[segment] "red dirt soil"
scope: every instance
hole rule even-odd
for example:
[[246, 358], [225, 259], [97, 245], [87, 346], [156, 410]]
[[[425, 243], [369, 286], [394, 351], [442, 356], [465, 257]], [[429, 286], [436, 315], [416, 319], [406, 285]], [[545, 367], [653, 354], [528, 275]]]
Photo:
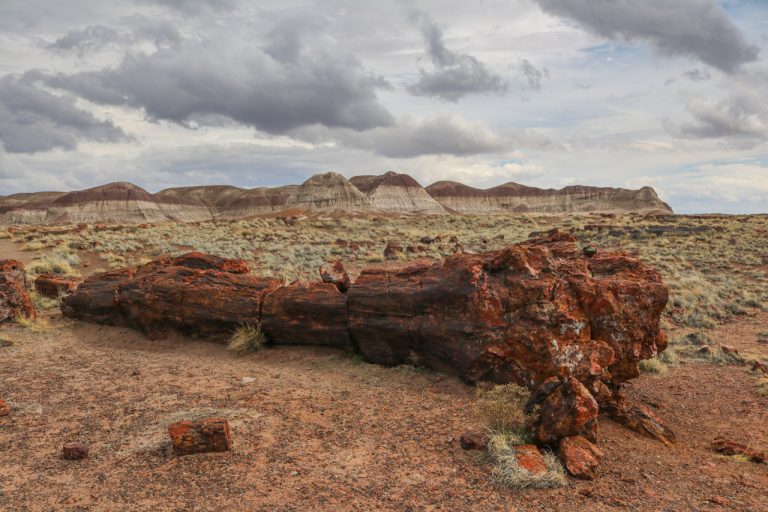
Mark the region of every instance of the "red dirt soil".
[[[215, 511], [236, 510], [263, 511], [385, 510], [400, 511], [628, 510], [651, 511], [723, 510], [766, 511], [768, 500], [768, 465], [742, 462], [713, 453], [708, 445], [721, 433], [764, 450], [768, 445], [768, 399], [754, 393], [755, 378], [742, 367], [687, 363], [659, 376], [645, 375], [629, 384], [629, 399], [652, 406], [679, 436], [672, 449], [601, 417], [598, 441], [605, 454], [596, 482], [569, 481], [568, 487], [555, 490], [510, 491], [493, 485], [489, 466], [473, 452], [462, 451], [457, 440], [465, 430], [478, 425], [473, 413], [474, 389], [451, 377], [405, 368], [390, 369], [361, 363], [337, 350], [281, 346], [237, 358], [220, 345], [178, 337], [152, 342], [133, 330], [67, 321], [59, 313], [47, 313], [49, 326], [40, 333], [14, 326], [0, 330], [0, 334], [18, 344], [0, 348], [0, 396], [14, 408], [9, 416], [0, 418], [0, 510], [7, 511]], [[176, 457], [172, 452], [166, 429], [174, 421], [208, 416], [227, 417], [233, 430], [234, 448], [230, 453]], [[768, 346], [757, 343], [757, 332], [768, 330], [768, 314], [763, 313], [717, 329], [713, 337], [767, 355]], [[59, 456], [65, 442], [81, 442], [90, 446], [90, 459], [69, 462]]]

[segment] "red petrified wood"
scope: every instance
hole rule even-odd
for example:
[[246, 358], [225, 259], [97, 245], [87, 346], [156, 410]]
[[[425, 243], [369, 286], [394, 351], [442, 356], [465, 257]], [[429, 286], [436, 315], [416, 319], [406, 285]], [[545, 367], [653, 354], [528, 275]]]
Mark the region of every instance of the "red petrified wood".
[[588, 480], [592, 480], [596, 478], [596, 474], [600, 459], [604, 456], [604, 452], [594, 444], [582, 436], [570, 436], [561, 440], [558, 451], [558, 456], [570, 474], [577, 478]]
[[81, 443], [75, 442], [71, 442], [69, 443], [65, 443], [62, 448], [62, 458], [69, 460], [80, 460], [89, 457], [89, 450], [87, 446]]
[[540, 451], [535, 445], [527, 444], [529, 445], [520, 445], [514, 447], [516, 458], [519, 466], [532, 474], [541, 474], [546, 473], [547, 467]]
[[228, 420], [221, 418], [208, 418], [195, 421], [182, 421], [171, 424], [168, 429], [174, 451], [178, 455], [187, 455], [199, 453], [229, 451], [233, 445]]
[[8, 321], [12, 321], [21, 318], [35, 319], [35, 310], [27, 292], [29, 285], [24, 269], [24, 265], [20, 262], [15, 260], [0, 260], [0, 323]]
[[66, 278], [52, 274], [45, 273], [38, 276], [35, 280], [35, 288], [40, 295], [50, 298], [58, 298], [60, 295], [73, 292], [77, 286], [77, 280]]
[[4, 401], [0, 398], [0, 417], [9, 415], [11, 411], [11, 407]]

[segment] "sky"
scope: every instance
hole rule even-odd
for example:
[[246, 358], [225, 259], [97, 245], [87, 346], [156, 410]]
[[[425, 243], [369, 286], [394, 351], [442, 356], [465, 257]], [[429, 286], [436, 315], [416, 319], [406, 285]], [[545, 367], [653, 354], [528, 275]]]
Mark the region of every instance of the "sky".
[[409, 173], [424, 185], [448, 179], [483, 188], [511, 181], [546, 188], [575, 184], [637, 188], [648, 184], [679, 213], [768, 213], [768, 0], [282, 0], [278, 2], [231, 0], [3, 0], [0, 4], [0, 195], [29, 191], [82, 189], [114, 181], [130, 181], [152, 192], [172, 186], [223, 184], [251, 187], [299, 183], [317, 172], [337, 171], [348, 177], [394, 171]]

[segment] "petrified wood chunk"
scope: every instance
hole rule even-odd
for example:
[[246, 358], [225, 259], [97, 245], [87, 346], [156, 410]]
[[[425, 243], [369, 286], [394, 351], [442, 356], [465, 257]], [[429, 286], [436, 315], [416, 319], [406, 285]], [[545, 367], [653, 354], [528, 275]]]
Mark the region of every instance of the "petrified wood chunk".
[[75, 280], [47, 273], [38, 276], [34, 282], [36, 291], [42, 296], [50, 298], [56, 298], [65, 293], [71, 293], [77, 288], [77, 281]]
[[262, 309], [261, 320], [262, 328], [270, 343], [275, 344], [323, 345], [342, 347], [349, 350], [353, 348], [347, 325], [346, 296], [339, 291], [336, 284], [329, 282], [321, 283], [296, 283], [279, 288], [266, 296]]
[[21, 318], [34, 319], [36, 316], [34, 307], [27, 292], [29, 285], [24, 269], [24, 265], [20, 262], [15, 260], [0, 260], [0, 323], [15, 320]]
[[243, 273], [248, 267], [242, 262], [192, 253], [176, 258], [163, 258], [142, 266], [94, 275], [84, 281], [74, 294], [67, 296], [62, 303], [62, 311], [66, 316], [102, 323], [139, 328], [149, 336], [155, 338], [164, 336], [170, 328], [182, 333], [226, 338], [237, 325], [244, 323], [259, 323], [262, 303], [266, 294], [282, 285], [282, 281], [271, 278], [262, 278]]
[[348, 315], [351, 334], [367, 361], [385, 364], [417, 363], [440, 370], [450, 370], [470, 381], [514, 382], [533, 389], [551, 376], [575, 377], [590, 387], [598, 380], [616, 384], [638, 375], [637, 362], [666, 348], [666, 338], [659, 328], [659, 319], [667, 301], [668, 293], [658, 274], [635, 258], [621, 254], [600, 253], [590, 258], [584, 257], [570, 234], [554, 231], [543, 237], [512, 246], [501, 251], [482, 254], [456, 254], [436, 263], [410, 265], [396, 269], [365, 269], [348, 291]]
[[209, 418], [193, 421], [181, 421], [169, 425], [168, 430], [174, 451], [178, 455], [186, 455], [210, 452], [221, 452], [230, 450], [232, 446], [232, 439], [228, 421], [222, 418]]

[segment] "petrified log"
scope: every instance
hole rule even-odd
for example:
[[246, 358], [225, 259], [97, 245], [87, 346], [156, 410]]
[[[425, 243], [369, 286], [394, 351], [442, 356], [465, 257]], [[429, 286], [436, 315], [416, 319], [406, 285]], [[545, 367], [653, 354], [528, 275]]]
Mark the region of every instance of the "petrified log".
[[741, 443], [736, 442], [730, 439], [719, 436], [713, 440], [712, 445], [713, 450], [728, 456], [740, 455], [746, 457], [753, 462], [762, 463], [768, 461], [768, 452], [760, 451]]
[[47, 273], [39, 275], [36, 279], [34, 283], [36, 291], [42, 296], [50, 298], [58, 298], [60, 295], [73, 292], [77, 287], [77, 281], [75, 280]]
[[142, 266], [94, 275], [84, 281], [75, 292], [63, 299], [62, 310], [65, 315], [79, 319], [114, 325], [125, 325], [139, 329], [152, 338], [164, 337], [170, 328], [186, 334], [226, 338], [239, 323], [259, 323], [263, 300], [266, 294], [282, 285], [280, 280], [269, 278], [262, 278], [243, 273], [247, 268], [243, 262], [191, 253], [177, 258], [163, 258]]
[[323, 345], [340, 347], [349, 350], [353, 349], [347, 324], [346, 296], [339, 291], [336, 284], [329, 282], [321, 283], [297, 283], [282, 287], [267, 295], [263, 304], [261, 318], [262, 328], [269, 342], [274, 344]]
[[188, 455], [200, 453], [229, 451], [232, 446], [232, 439], [228, 421], [222, 418], [208, 418], [194, 421], [181, 421], [169, 425], [168, 430], [174, 451], [178, 455]]
[[34, 307], [27, 292], [29, 288], [29, 283], [24, 270], [24, 266], [21, 262], [14, 260], [0, 260], [0, 323], [15, 320], [21, 318], [34, 319], [36, 316]]
[[666, 336], [659, 328], [659, 318], [669, 295], [658, 273], [631, 256], [620, 254], [597, 254], [591, 258], [584, 257], [572, 236], [561, 232], [553, 232], [542, 238], [530, 240], [497, 252], [476, 255], [456, 254], [436, 263], [411, 265], [394, 270], [376, 269], [364, 270], [348, 291], [348, 316], [351, 333], [366, 360], [384, 364], [416, 363], [440, 370], [451, 370], [470, 381], [514, 382], [533, 390], [550, 376], [575, 377], [591, 388], [598, 381], [616, 384], [638, 375], [638, 360], [652, 356], [666, 347]]

